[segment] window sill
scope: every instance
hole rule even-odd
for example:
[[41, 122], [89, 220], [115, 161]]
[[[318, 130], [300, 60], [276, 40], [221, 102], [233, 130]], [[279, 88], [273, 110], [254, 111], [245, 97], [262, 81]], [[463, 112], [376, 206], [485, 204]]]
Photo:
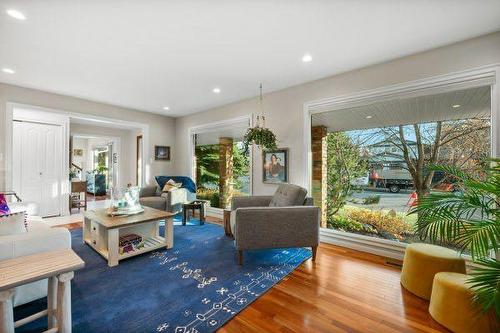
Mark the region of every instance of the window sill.
[[366, 252], [394, 259], [403, 260], [405, 250], [407, 244], [373, 237], [367, 236], [325, 228], [320, 228], [320, 241], [364, 252]]
[[[360, 251], [374, 254], [389, 258], [400, 260], [403, 260], [406, 247], [409, 244], [400, 242], [383, 239], [363, 235], [324, 228], [320, 228], [320, 241], [323, 242]], [[462, 255], [466, 262], [467, 268], [478, 267], [478, 265], [473, 263], [469, 255]]]

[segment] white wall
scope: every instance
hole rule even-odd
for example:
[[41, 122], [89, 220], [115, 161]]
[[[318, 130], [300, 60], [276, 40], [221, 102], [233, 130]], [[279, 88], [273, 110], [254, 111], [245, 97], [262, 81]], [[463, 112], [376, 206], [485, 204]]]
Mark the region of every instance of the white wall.
[[146, 173], [148, 183], [154, 183], [154, 176], [162, 174], [172, 174], [174, 170], [175, 155], [173, 154], [170, 162], [162, 161], [154, 161], [154, 145], [163, 145], [174, 146], [175, 135], [174, 132], [174, 124], [175, 120], [173, 118], [110, 105], [62, 95], [0, 83], [0, 189], [5, 187], [6, 168], [11, 166], [6, 166], [5, 156], [6, 148], [5, 136], [6, 126], [6, 113], [7, 103], [10, 102], [38, 106], [62, 111], [62, 113], [67, 112], [104, 117], [131, 122], [137, 122], [149, 126], [149, 141], [147, 149], [149, 150], [151, 159], [147, 162]]
[[[267, 118], [267, 124], [275, 133], [280, 141], [279, 146], [290, 148], [290, 183], [307, 184], [307, 176], [304, 171], [303, 160], [307, 156], [303, 150], [303, 108], [305, 102], [316, 100], [323, 98], [343, 95], [386, 86], [459, 71], [496, 63], [500, 63], [500, 32], [492, 34], [376, 65], [338, 75], [264, 95], [264, 108]], [[190, 127], [258, 112], [257, 98], [238, 102], [199, 113], [176, 119], [176, 142], [175, 146], [176, 168], [177, 174], [189, 174], [188, 137], [188, 131]], [[254, 154], [253, 183], [254, 194], [270, 194], [274, 192], [276, 185], [262, 184], [261, 153]]]

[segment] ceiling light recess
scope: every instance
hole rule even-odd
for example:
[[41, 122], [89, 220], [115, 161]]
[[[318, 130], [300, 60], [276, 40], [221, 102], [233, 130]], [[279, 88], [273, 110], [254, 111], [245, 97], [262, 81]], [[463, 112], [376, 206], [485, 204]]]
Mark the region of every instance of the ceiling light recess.
[[170, 110], [170, 107], [169, 106], [163, 106], [163, 110], [168, 110], [166, 111]]
[[24, 20], [26, 19], [25, 15], [21, 12], [15, 9], [9, 9], [5, 12], [10, 16], [16, 19], [20, 20]]
[[221, 91], [221, 89], [217, 87], [212, 90], [214, 92], [212, 93], [219, 94]]
[[302, 57], [302, 61], [306, 63], [311, 62], [312, 60], [312, 56], [310, 54], [306, 54]]
[[2, 68], [2, 70], [4, 73], [13, 74], [16, 72], [12, 69], [10, 68]]
[[371, 119], [372, 117], [373, 116], [370, 115], [366, 116], [366, 119]]
[[454, 108], [458, 108], [462, 106], [460, 104], [456, 104], [451, 106]]

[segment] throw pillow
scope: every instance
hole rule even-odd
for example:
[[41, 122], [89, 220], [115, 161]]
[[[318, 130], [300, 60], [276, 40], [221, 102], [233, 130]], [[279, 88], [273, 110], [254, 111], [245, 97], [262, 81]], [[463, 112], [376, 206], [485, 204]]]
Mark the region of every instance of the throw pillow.
[[10, 210], [8, 204], [7, 206], [7, 201], [4, 194], [0, 193], [0, 215], [6, 215], [10, 214]]
[[162, 190], [162, 192], [169, 192], [171, 191], [179, 188], [182, 187], [182, 183], [176, 183], [174, 180], [170, 179], [165, 184]]
[[12, 214], [0, 216], [0, 236], [4, 236], [20, 234], [27, 232], [25, 214], [25, 212], [20, 212]]
[[272, 207], [300, 206], [303, 205], [307, 194], [307, 191], [303, 188], [299, 186], [290, 184], [281, 184], [276, 191], [272, 198], [269, 206]]

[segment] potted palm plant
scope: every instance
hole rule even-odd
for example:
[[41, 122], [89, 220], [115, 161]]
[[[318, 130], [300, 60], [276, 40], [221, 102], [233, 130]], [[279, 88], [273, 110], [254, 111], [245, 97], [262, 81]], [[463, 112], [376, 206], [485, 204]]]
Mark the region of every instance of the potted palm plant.
[[474, 294], [474, 301], [481, 305], [485, 312], [494, 309], [496, 316], [500, 319], [500, 263], [499, 259], [500, 235], [500, 159], [491, 159], [482, 172], [482, 177], [466, 173], [455, 167], [441, 166], [432, 166], [431, 169], [435, 171], [442, 171], [455, 179], [459, 190], [452, 192], [434, 192], [419, 198], [417, 206], [410, 212], [418, 215], [416, 230], [421, 239], [435, 243], [452, 244], [462, 251], [469, 251], [472, 259], [478, 266], [471, 271], [468, 281]]

